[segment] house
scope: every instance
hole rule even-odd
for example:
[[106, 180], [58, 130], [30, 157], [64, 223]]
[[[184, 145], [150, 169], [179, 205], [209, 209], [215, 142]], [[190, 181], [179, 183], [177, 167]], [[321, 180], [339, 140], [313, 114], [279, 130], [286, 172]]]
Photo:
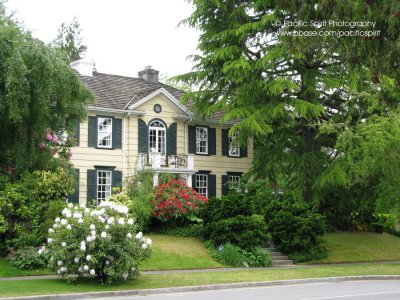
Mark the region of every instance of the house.
[[158, 182], [158, 173], [172, 173], [192, 187], [199, 193], [209, 198], [227, 193], [230, 187], [240, 184], [241, 175], [249, 170], [253, 155], [252, 140], [248, 140], [247, 147], [239, 147], [228, 136], [229, 128], [232, 124], [220, 124], [221, 114], [217, 114], [211, 118], [204, 120], [197, 118], [187, 105], [183, 105], [179, 100], [184, 93], [158, 81], [158, 71], [148, 67], [138, 73], [138, 78], [134, 78], [100, 73], [93, 70], [93, 64], [82, 59], [70, 64], [78, 73], [83, 83], [91, 89], [96, 98], [96, 103], [88, 106], [88, 119], [80, 124], [77, 129], [77, 146], [72, 148], [73, 155], [71, 160], [77, 172], [76, 191], [70, 197], [70, 201], [82, 203], [104, 200], [111, 194], [112, 187], [121, 185], [124, 179], [141, 170], [148, 169], [153, 170], [155, 186]]

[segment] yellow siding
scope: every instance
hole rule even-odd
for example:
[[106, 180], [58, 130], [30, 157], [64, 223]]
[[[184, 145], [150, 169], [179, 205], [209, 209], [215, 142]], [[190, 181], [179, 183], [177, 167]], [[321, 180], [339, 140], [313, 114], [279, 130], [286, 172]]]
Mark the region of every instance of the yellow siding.
[[[115, 166], [117, 170], [122, 170], [124, 178], [134, 174], [137, 166], [138, 152], [138, 118], [142, 119], [147, 124], [153, 119], [160, 119], [164, 121], [168, 127], [173, 123], [177, 121], [177, 154], [187, 154], [188, 134], [188, 125], [175, 119], [174, 116], [179, 115], [184, 115], [184, 112], [163, 95], [158, 95], [136, 108], [137, 111], [144, 111], [145, 115], [141, 116], [133, 115], [121, 115], [106, 112], [98, 113], [90, 112], [89, 116], [103, 115], [112, 116], [122, 119], [122, 149], [107, 150], [88, 147], [88, 122], [86, 121], [80, 124], [80, 146], [72, 149], [73, 155], [71, 161], [75, 167], [80, 169], [80, 203], [86, 203], [87, 183], [87, 169], [93, 169], [95, 165], [111, 166]], [[222, 156], [222, 126], [218, 124], [208, 124], [211, 128], [216, 128], [216, 155], [208, 156], [194, 155], [194, 168], [197, 170], [207, 170], [216, 175], [216, 190], [217, 196], [221, 196], [221, 176], [229, 172], [246, 172], [250, 169], [253, 156], [253, 149], [252, 140], [248, 140], [247, 151], [248, 157], [244, 158], [235, 158]], [[154, 112], [153, 108], [156, 103], [162, 105], [162, 112], [158, 114]]]

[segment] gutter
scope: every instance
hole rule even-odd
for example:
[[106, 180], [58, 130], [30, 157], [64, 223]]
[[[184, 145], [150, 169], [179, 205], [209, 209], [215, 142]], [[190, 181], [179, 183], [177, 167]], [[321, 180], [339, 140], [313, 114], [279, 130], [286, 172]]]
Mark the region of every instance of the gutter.
[[130, 111], [122, 109], [114, 109], [101, 107], [91, 106], [87, 106], [87, 108], [89, 111], [98, 112], [107, 112], [120, 114], [129, 115], [145, 115], [146, 113], [147, 112], [141, 111]]

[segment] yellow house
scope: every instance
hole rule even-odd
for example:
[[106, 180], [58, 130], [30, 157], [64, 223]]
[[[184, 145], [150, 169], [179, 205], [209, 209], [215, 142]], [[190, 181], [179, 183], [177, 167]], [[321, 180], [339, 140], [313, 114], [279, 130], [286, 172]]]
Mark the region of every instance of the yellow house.
[[113, 186], [120, 186], [124, 179], [143, 169], [152, 169], [154, 176], [154, 185], [158, 183], [158, 173], [172, 173], [191, 186], [199, 193], [209, 198], [227, 193], [230, 187], [240, 184], [241, 175], [249, 170], [253, 155], [252, 139], [248, 141], [247, 147], [238, 147], [228, 136], [230, 124], [221, 125], [218, 115], [205, 120], [198, 119], [189, 108], [180, 102], [182, 92], [158, 81], [158, 72], [150, 67], [138, 73], [138, 78], [133, 78], [99, 73], [93, 70], [93, 64], [86, 61], [80, 60], [70, 64], [78, 73], [82, 81], [95, 95], [96, 103], [88, 107], [88, 120], [79, 124], [77, 131], [78, 145], [72, 149], [73, 155], [71, 161], [76, 169], [78, 178], [75, 193], [70, 197], [73, 202], [87, 203], [87, 202], [104, 200], [110, 195]]

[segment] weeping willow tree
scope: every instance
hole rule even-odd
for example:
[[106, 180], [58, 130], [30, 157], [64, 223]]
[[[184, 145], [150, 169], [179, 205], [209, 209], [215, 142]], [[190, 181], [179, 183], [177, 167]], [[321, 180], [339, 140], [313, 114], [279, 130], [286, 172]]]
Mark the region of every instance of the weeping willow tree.
[[41, 41], [34, 38], [6, 15], [5, 9], [0, 1], [0, 134], [0, 173], [4, 173], [6, 169], [20, 171], [37, 169], [40, 156], [39, 144], [43, 141], [47, 128], [59, 133], [74, 129], [78, 121], [86, 117], [86, 108], [85, 103], [93, 99], [91, 92], [82, 85], [78, 77], [60, 57], [55, 51]]
[[[193, 56], [195, 66], [192, 71], [179, 77], [184, 82], [197, 85], [198, 90], [186, 94], [186, 101], [192, 101], [195, 109], [205, 118], [219, 111], [226, 111], [222, 121], [239, 121], [230, 132], [239, 131], [242, 143], [250, 136], [255, 138], [256, 148], [252, 171], [255, 177], [268, 178], [272, 186], [283, 186], [298, 191], [306, 200], [321, 199], [324, 187], [318, 184], [328, 168], [337, 158], [336, 142], [338, 138], [347, 128], [356, 128], [357, 124], [373, 115], [385, 115], [399, 104], [399, 1], [370, 1], [352, 0], [348, 1], [252, 0], [191, 0], [195, 12], [183, 22], [201, 31], [198, 48], [201, 54]], [[377, 23], [345, 28], [338, 22], [331, 26], [314, 25], [323, 20], [372, 21]], [[328, 32], [345, 30], [380, 31], [363, 36], [340, 36]], [[304, 32], [314, 32], [316, 36], [307, 36]]]

